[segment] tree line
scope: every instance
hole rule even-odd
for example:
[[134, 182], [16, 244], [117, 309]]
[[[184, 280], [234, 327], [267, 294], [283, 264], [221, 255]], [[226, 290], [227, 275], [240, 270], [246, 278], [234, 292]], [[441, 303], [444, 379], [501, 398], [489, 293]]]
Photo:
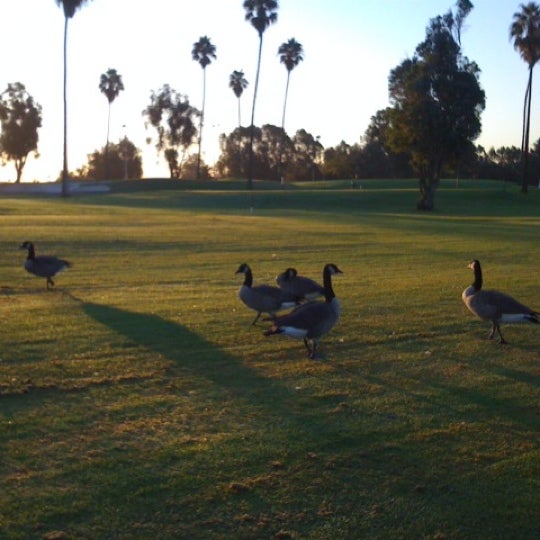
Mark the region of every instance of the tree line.
[[[248, 83], [240, 69], [230, 74], [229, 85], [238, 100], [238, 126], [232, 133], [220, 135], [220, 156], [212, 171], [213, 175], [246, 177], [250, 189], [254, 177], [281, 181], [323, 178], [416, 177], [419, 182], [419, 209], [433, 209], [436, 190], [442, 175], [489, 177], [516, 181], [521, 179], [522, 191], [526, 192], [528, 184], [536, 181], [534, 171], [538, 170], [538, 141], [531, 150], [529, 141], [533, 70], [540, 57], [540, 8], [534, 1], [524, 5], [514, 14], [509, 33], [514, 46], [528, 66], [529, 74], [524, 98], [521, 148], [484, 149], [473, 142], [481, 132], [481, 115], [485, 106], [485, 94], [480, 85], [480, 68], [463, 54], [461, 39], [465, 21], [474, 6], [469, 0], [457, 0], [454, 9], [429, 21], [425, 38], [416, 48], [414, 54], [392, 69], [389, 76], [389, 107], [375, 113], [359, 143], [348, 145], [344, 141], [335, 147], [324, 149], [317, 138], [301, 129], [290, 137], [285, 130], [285, 117], [291, 71], [303, 60], [303, 46], [293, 38], [281, 45], [278, 52], [287, 74], [281, 126], [266, 125], [254, 126], [254, 118], [264, 33], [267, 27], [277, 21], [278, 4], [277, 0], [244, 0], [245, 19], [258, 31], [259, 47], [250, 126], [241, 126], [240, 98]], [[201, 158], [206, 88], [206, 68], [217, 58], [216, 49], [207, 35], [193, 44], [192, 57], [203, 69], [201, 110], [190, 104], [189, 98], [166, 84], [151, 93], [150, 103], [142, 112], [146, 127], [155, 130], [154, 145], [167, 161], [171, 178], [192, 175], [196, 178], [208, 178], [211, 171]], [[14, 161], [19, 182], [28, 155], [32, 152], [37, 156], [38, 130], [41, 125], [41, 108], [28, 93], [22, 83], [12, 83], [0, 97], [0, 151], [3, 161]], [[140, 151], [126, 138], [115, 145], [109, 142], [110, 106], [124, 88], [121, 75], [112, 67], [101, 76], [99, 88], [109, 102], [106, 145], [89, 155], [88, 165], [71, 174], [81, 178], [141, 177], [143, 172]], [[68, 22], [86, 0], [54, 0], [65, 11], [64, 60], [66, 55]], [[67, 114], [65, 86], [67, 76], [64, 64], [64, 154], [61, 178], [63, 189], [70, 174], [67, 165]], [[198, 153], [189, 155], [195, 145]]]

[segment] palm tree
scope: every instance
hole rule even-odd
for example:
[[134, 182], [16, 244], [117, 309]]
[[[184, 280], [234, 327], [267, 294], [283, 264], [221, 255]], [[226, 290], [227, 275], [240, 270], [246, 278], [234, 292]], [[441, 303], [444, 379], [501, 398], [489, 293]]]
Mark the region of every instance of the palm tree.
[[[283, 134], [285, 134], [285, 118], [290, 76], [291, 72], [303, 59], [303, 49], [302, 45], [292, 38], [280, 46], [277, 53], [280, 55], [280, 62], [284, 64], [287, 70], [287, 76], [285, 93], [282, 117], [282, 126]], [[281, 182], [283, 183], [282, 165], [282, 152], [280, 149], [279, 168], [279, 174], [281, 178]]]
[[205, 106], [206, 82], [206, 67], [211, 63], [212, 59], [216, 59], [216, 48], [207, 36], [202, 36], [197, 42], [193, 44], [192, 53], [192, 59], [200, 64], [203, 70], [203, 92], [201, 113], [199, 125], [198, 150], [197, 163], [197, 171], [196, 176], [198, 180], [200, 177], [200, 167], [201, 145]]
[[250, 22], [257, 31], [259, 36], [259, 45], [257, 66], [252, 108], [250, 135], [249, 157], [248, 180], [248, 188], [252, 189], [253, 171], [253, 154], [254, 124], [255, 108], [259, 78], [263, 40], [263, 35], [267, 27], [277, 21], [277, 14], [278, 4], [277, 0], [244, 0], [243, 5], [246, 12], [245, 19]]
[[108, 163], [108, 151], [109, 141], [110, 119], [111, 105], [120, 92], [124, 90], [124, 87], [121, 75], [114, 69], [110, 68], [104, 73], [100, 77], [99, 89], [106, 97], [108, 101], [107, 137], [106, 139], [105, 154], [105, 165], [106, 173], [107, 175]]
[[514, 13], [513, 17], [513, 21], [510, 27], [510, 37], [513, 41], [514, 47], [519, 53], [523, 60], [528, 64], [529, 74], [524, 100], [522, 138], [522, 147], [523, 173], [521, 191], [525, 194], [528, 190], [529, 141], [532, 91], [533, 70], [540, 57], [540, 7], [535, 2], [531, 2], [525, 5], [520, 5], [521, 11]]
[[63, 144], [63, 158], [62, 181], [62, 196], [66, 197], [68, 194], [67, 184], [68, 174], [67, 151], [67, 45], [68, 23], [69, 19], [73, 17], [75, 13], [88, 0], [55, 0], [57, 4], [63, 8], [65, 18], [64, 31], [63, 56], [64, 69], [63, 90], [64, 113], [63, 134], [64, 141]]
[[285, 95], [282, 118], [282, 127], [284, 130], [285, 117], [288, 93], [289, 83], [291, 71], [303, 60], [303, 46], [293, 38], [279, 46], [278, 53], [280, 56], [280, 62], [284, 64], [287, 70], [287, 77]]
[[229, 86], [233, 91], [238, 100], [238, 127], [241, 127], [241, 116], [240, 99], [244, 89], [248, 87], [248, 81], [244, 77], [244, 72], [235, 70], [231, 74], [229, 80]]

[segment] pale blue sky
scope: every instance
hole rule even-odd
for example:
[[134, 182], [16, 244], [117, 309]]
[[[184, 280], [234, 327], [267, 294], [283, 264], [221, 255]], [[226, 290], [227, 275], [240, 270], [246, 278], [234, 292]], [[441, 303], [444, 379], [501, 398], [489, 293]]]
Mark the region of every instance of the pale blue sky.
[[[207, 90], [203, 153], [211, 164], [218, 154], [218, 134], [231, 131], [237, 126], [237, 101], [228, 84], [230, 72], [242, 69], [250, 84], [242, 98], [242, 124], [249, 124], [258, 48], [258, 34], [245, 19], [241, 0], [153, 0], [149, 2], [129, 0], [91, 0], [69, 22], [69, 168], [73, 170], [87, 162], [87, 154], [105, 145], [107, 101], [98, 88], [100, 74], [113, 67], [123, 76], [125, 89], [112, 105], [111, 141], [118, 141], [125, 133], [143, 152], [145, 175], [167, 175], [167, 169], [159, 161], [153, 146], [147, 145], [143, 118], [140, 112], [148, 105], [150, 92], [167, 83], [188, 97], [194, 106], [201, 107], [203, 70], [191, 58], [192, 45], [205, 34], [217, 48], [217, 59], [207, 69]], [[349, 145], [359, 141], [375, 112], [388, 104], [387, 82], [389, 71], [414, 53], [415, 46], [423, 40], [429, 19], [454, 7], [450, 0], [279, 0], [278, 21], [264, 33], [263, 59], [255, 123], [280, 125], [287, 71], [276, 54], [280, 44], [293, 37], [304, 46], [305, 60], [292, 72], [285, 128], [291, 136], [300, 127], [320, 137], [325, 148], [345, 140]], [[63, 13], [54, 0], [19, 0], [6, 3], [2, 12], [0, 92], [11, 82], [22, 82], [43, 109], [43, 126], [40, 131], [39, 160], [29, 159], [22, 180], [54, 180], [62, 166], [62, 79]], [[528, 68], [513, 48], [508, 35], [513, 13], [519, 9], [520, 2], [509, 0], [472, 0], [475, 7], [467, 20], [462, 39], [463, 52], [482, 69], [481, 84], [487, 95], [482, 134], [477, 142], [485, 146], [520, 145], [522, 104]], [[537, 115], [540, 85], [533, 84], [532, 142], [540, 136]], [[12, 164], [0, 168], [0, 179], [14, 179]]]

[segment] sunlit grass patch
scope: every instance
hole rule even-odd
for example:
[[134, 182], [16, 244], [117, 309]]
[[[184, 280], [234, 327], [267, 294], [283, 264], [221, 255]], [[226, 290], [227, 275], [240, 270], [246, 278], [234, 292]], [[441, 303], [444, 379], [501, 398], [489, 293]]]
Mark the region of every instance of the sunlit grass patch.
[[[69, 199], [2, 199], [0, 218], [0, 403], [1, 462], [0, 537], [38, 538], [59, 530], [67, 537], [194, 538], [421, 538], [536, 537], [540, 492], [537, 480], [540, 416], [538, 350], [540, 334], [536, 326], [508, 326], [504, 331], [510, 345], [504, 347], [486, 340], [489, 325], [474, 318], [461, 303], [460, 293], [473, 279], [466, 265], [473, 256], [483, 260], [486, 286], [500, 288], [540, 309], [540, 290], [537, 283], [538, 193], [532, 192], [525, 198], [496, 184], [443, 182], [432, 214], [415, 213], [415, 182], [381, 182], [372, 180], [353, 190], [345, 184], [296, 185], [287, 190], [256, 189], [252, 214], [247, 206], [248, 194], [235, 184], [233, 189], [175, 189], [129, 192]], [[250, 326], [254, 315], [236, 298], [241, 279], [233, 273], [242, 261], [252, 265], [255, 282], [274, 284], [276, 275], [290, 266], [319, 281], [324, 263], [333, 261], [345, 272], [333, 281], [343, 309], [339, 324], [320, 342], [322, 361], [308, 360], [302, 342], [278, 336], [263, 337], [264, 326]], [[56, 289], [47, 292], [44, 281], [25, 273], [19, 243], [26, 239], [36, 241], [36, 249], [71, 259], [75, 266], [58, 277]]]

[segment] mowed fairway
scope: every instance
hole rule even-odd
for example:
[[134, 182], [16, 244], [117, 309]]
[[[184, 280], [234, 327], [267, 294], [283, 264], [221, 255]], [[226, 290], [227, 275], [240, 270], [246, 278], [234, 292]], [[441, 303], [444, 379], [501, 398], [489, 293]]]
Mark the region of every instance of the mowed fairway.
[[[433, 539], [538, 538], [540, 523], [540, 325], [501, 326], [509, 346], [486, 340], [489, 324], [475, 319], [461, 303], [461, 292], [474, 278], [466, 266], [473, 257], [482, 261], [485, 287], [499, 288], [540, 311], [540, 192], [521, 195], [517, 187], [485, 182], [442, 182], [432, 214], [415, 212], [416, 182], [362, 182], [362, 189], [351, 189], [347, 183], [318, 183], [281, 189], [257, 183], [252, 198], [241, 183], [172, 184], [173, 190], [142, 181], [106, 194], [68, 198], [0, 197], [0, 538], [147, 539], [296, 539], [429, 538]], [[320, 343], [321, 361], [308, 360], [302, 342], [279, 336], [263, 337], [264, 326], [250, 327], [254, 315], [236, 297], [242, 278], [233, 274], [242, 261], [251, 265], [255, 283], [275, 284], [275, 276], [290, 266], [320, 282], [324, 263], [333, 262], [345, 272], [332, 281], [343, 310], [341, 321]], [[55, 290], [46, 291], [45, 280], [25, 273], [20, 242], [34, 241], [37, 254], [55, 254], [74, 263], [70, 270], [58, 276]]]

